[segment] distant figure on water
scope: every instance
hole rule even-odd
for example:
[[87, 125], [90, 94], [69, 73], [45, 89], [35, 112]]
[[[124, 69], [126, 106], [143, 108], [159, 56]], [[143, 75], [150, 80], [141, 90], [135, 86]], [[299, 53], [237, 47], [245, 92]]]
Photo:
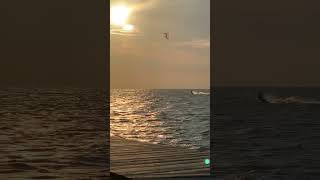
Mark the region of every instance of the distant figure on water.
[[262, 92], [258, 92], [258, 98], [261, 102], [265, 103], [269, 103], [268, 102], [265, 98], [264, 94]]
[[165, 38], [168, 40], [169, 40], [169, 33], [167, 32], [168, 33], [163, 33]]

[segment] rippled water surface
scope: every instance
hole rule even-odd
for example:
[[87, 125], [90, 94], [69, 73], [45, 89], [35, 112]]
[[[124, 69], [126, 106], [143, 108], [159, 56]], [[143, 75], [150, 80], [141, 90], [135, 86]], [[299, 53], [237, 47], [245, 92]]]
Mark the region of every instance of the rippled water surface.
[[[193, 95], [190, 90], [111, 90], [111, 107], [110, 111], [111, 121], [111, 134], [123, 137], [123, 138], [157, 144], [162, 144], [174, 146], [181, 146], [196, 149], [208, 149], [209, 144], [210, 97], [207, 93], [203, 95]], [[201, 90], [207, 92], [209, 90]]]
[[103, 92], [99, 90], [89, 89], [66, 89], [62, 90], [46, 89], [2, 89], [0, 92], [0, 129], [1, 133], [0, 140], [0, 179], [89, 179], [91, 178], [104, 179], [109, 170], [108, 161], [108, 136], [105, 112], [105, 105]]
[[[281, 180], [286, 179], [290, 180], [295, 179], [320, 179], [320, 120], [320, 104], [315, 102], [320, 102], [320, 88], [300, 88], [284, 87], [280, 88], [240, 87], [221, 87], [213, 89], [213, 123], [214, 121], [212, 141], [213, 145], [211, 151], [215, 161], [213, 164], [214, 168], [214, 173], [219, 177], [230, 177], [241, 179]], [[275, 99], [269, 103], [261, 102], [257, 97], [259, 92], [272, 97]]]

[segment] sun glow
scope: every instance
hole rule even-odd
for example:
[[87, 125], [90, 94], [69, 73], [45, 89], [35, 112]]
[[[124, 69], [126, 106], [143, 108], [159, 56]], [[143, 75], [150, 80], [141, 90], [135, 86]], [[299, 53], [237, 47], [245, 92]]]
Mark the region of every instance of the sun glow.
[[134, 26], [130, 24], [127, 24], [125, 25], [121, 28], [125, 31], [133, 31], [134, 30]]
[[111, 13], [110, 20], [112, 25], [123, 26], [127, 24], [128, 19], [131, 12], [131, 9], [126, 6], [122, 5], [118, 5], [120, 6], [115, 6], [111, 8]]
[[134, 25], [128, 24], [129, 17], [132, 12], [132, 8], [129, 7], [125, 5], [119, 5], [111, 7], [110, 20], [110, 25], [112, 25], [113, 29], [113, 31], [119, 31], [116, 33], [126, 33], [134, 31]]

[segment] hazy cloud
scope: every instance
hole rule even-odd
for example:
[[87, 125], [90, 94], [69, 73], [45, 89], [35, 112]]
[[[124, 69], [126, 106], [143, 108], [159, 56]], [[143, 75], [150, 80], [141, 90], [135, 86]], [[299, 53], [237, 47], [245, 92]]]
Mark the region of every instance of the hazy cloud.
[[[134, 32], [126, 32], [119, 28], [113, 27], [111, 31], [111, 88], [209, 88], [210, 82], [210, 0], [131, 0], [123, 1], [117, 0], [112, 0], [111, 3], [123, 3], [134, 8], [129, 18], [128, 23], [134, 25]], [[163, 35], [164, 32], [170, 32], [170, 38], [168, 41]]]
[[209, 38], [207, 39], [196, 39], [189, 41], [179, 42], [178, 41], [175, 45], [179, 47], [185, 47], [200, 48], [210, 48], [210, 40]]

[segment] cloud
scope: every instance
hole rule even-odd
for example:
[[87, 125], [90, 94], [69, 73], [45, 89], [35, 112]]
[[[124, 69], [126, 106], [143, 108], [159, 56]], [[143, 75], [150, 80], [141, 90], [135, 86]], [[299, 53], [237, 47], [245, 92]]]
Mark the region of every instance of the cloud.
[[140, 35], [136, 33], [129, 33], [121, 31], [110, 31], [110, 34], [113, 35], [125, 36], [130, 37], [135, 37]]
[[141, 35], [137, 30], [129, 31], [124, 30], [123, 27], [120, 26], [110, 25], [110, 35], [115, 35], [126, 36], [130, 37], [131, 36], [137, 36]]
[[179, 47], [185, 47], [200, 48], [210, 48], [210, 38], [206, 39], [194, 39], [190, 41], [179, 42], [178, 41], [175, 45]]
[[129, 2], [134, 3], [134, 9], [135, 11], [139, 11], [143, 10], [150, 9], [157, 3], [157, 0], [134, 0]]
[[111, 6], [113, 4], [126, 4], [134, 8], [135, 11], [138, 11], [151, 8], [151, 7], [155, 7], [153, 5], [159, 0], [111, 0], [110, 2]]

